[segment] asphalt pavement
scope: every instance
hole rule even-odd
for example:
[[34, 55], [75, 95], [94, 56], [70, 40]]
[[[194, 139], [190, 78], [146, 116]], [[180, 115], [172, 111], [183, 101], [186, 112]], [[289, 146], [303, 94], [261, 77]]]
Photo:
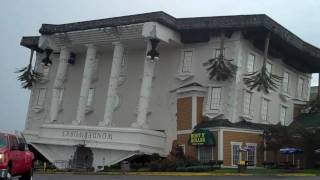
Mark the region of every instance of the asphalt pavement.
[[114, 175], [83, 175], [63, 174], [35, 174], [33, 179], [36, 180], [196, 180], [250, 180], [303, 180], [319, 180], [320, 178], [320, 177], [280, 177], [264, 176], [266, 177], [260, 176], [225, 176], [221, 177], [215, 176], [189, 176], [191, 177], [183, 176], [136, 176]]

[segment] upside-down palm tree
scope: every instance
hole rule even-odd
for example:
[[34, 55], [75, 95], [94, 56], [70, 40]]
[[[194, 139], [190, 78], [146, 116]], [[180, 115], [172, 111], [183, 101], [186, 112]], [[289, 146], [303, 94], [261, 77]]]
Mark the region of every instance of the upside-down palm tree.
[[21, 81], [21, 86], [26, 89], [28, 89], [32, 87], [34, 82], [35, 82], [41, 79], [42, 75], [41, 73], [35, 71], [32, 67], [32, 62], [33, 58], [34, 50], [31, 50], [30, 58], [29, 63], [26, 67], [23, 67], [15, 72], [21, 75], [18, 75], [18, 80]]
[[263, 90], [263, 92], [268, 93], [269, 93], [270, 90], [276, 90], [279, 86], [280, 81], [281, 83], [282, 77], [279, 76], [267, 71], [266, 64], [268, 53], [269, 44], [270, 38], [270, 32], [269, 32], [266, 37], [264, 51], [263, 64], [260, 70], [256, 71], [252, 73], [245, 74], [243, 79], [245, 84], [252, 90], [256, 88], [259, 91]]
[[215, 50], [217, 52], [214, 58], [210, 59], [202, 65], [206, 66], [210, 66], [206, 69], [209, 73], [209, 79], [213, 79], [219, 81], [224, 81], [230, 78], [232, 78], [235, 72], [236, 68], [237, 67], [230, 62], [233, 60], [229, 60], [225, 58], [225, 55], [224, 50], [225, 52], [224, 43], [224, 39], [225, 35], [224, 32], [221, 32], [220, 37], [220, 48]]

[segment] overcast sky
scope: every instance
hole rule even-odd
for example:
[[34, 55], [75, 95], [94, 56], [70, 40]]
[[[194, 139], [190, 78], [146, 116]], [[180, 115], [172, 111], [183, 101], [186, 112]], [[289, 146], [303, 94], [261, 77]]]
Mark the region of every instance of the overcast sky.
[[[320, 48], [320, 0], [134, 0], [46, 0], [1, 0], [0, 13], [0, 60], [2, 63], [0, 67], [0, 129], [9, 131], [18, 130], [23, 130], [25, 122], [30, 92], [21, 88], [19, 83], [16, 79], [17, 75], [13, 72], [17, 69], [28, 64], [29, 50], [19, 45], [22, 36], [39, 35], [38, 31], [42, 23], [49, 23], [56, 24], [97, 19], [119, 16], [141, 13], [156, 11], [164, 11], [176, 17], [212, 16], [225, 15], [254, 14], [266, 14], [273, 19], [307, 42], [308, 42]], [[316, 85], [316, 77], [311, 84]]]

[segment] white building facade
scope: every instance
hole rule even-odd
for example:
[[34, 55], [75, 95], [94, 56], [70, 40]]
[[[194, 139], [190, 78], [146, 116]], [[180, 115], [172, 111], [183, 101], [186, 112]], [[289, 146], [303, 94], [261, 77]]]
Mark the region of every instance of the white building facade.
[[[299, 59], [291, 62], [286, 51], [277, 46], [278, 51], [268, 57], [267, 70], [284, 78], [279, 89], [268, 94], [248, 89], [243, 82], [243, 75], [258, 70], [263, 64], [263, 51], [254, 44], [259, 41], [252, 35], [261, 29], [252, 32], [245, 26], [255, 25], [260, 28], [258, 20], [264, 21], [271, 20], [270, 24], [277, 24], [265, 15], [217, 17], [199, 19], [195, 18], [176, 19], [162, 12], [152, 13], [59, 25], [43, 25], [40, 31], [41, 37], [23, 37], [21, 44], [29, 48], [53, 49], [50, 58], [53, 64], [48, 67], [40, 64], [46, 53], [37, 52], [35, 69], [45, 75], [42, 81], [33, 84], [24, 134], [31, 145], [59, 168], [64, 168], [65, 161], [73, 160], [82, 146], [91, 150], [81, 155], [92, 160], [90, 165], [98, 169], [107, 165], [111, 165], [138, 154], [147, 154], [158, 153], [163, 156], [168, 155], [175, 141], [186, 148], [186, 143], [179, 143], [179, 139], [184, 135], [190, 135], [196, 125], [204, 121], [202, 117], [227, 119], [231, 123], [237, 123], [244, 120], [256, 124], [278, 124], [289, 125], [294, 117], [294, 104], [305, 104], [308, 100], [311, 75], [319, 65], [313, 65], [313, 60], [319, 58], [319, 50], [315, 48], [318, 53], [308, 56], [304, 63], [305, 67], [299, 67]], [[222, 29], [230, 32], [225, 41], [225, 55], [237, 68], [235, 76], [227, 81], [218, 81], [210, 80], [204, 63], [215, 55], [221, 41], [215, 32]], [[206, 128], [216, 132], [217, 148], [213, 150], [211, 159], [227, 160], [224, 147], [223, 126]], [[277, 34], [284, 27], [277, 27], [270, 30], [274, 35], [277, 44], [281, 42], [291, 47], [294, 35], [289, 33], [285, 39]], [[160, 41], [156, 49], [160, 55], [160, 60], [147, 58], [146, 54], [153, 48], [151, 42], [154, 38]], [[263, 133], [258, 130], [240, 129], [233, 126], [233, 131], [244, 132]], [[218, 20], [231, 23], [229, 27], [217, 23]], [[238, 17], [244, 25], [237, 25]], [[70, 62], [70, 57], [75, 55], [74, 62]], [[267, 23], [262, 28], [264, 30], [269, 28]], [[190, 105], [188, 99], [182, 103], [183, 98], [190, 98]], [[199, 158], [201, 153], [198, 147], [197, 153]], [[232, 164], [226, 162], [225, 166], [232, 166]], [[185, 153], [194, 153], [185, 149]], [[279, 50], [281, 55], [277, 56]]]

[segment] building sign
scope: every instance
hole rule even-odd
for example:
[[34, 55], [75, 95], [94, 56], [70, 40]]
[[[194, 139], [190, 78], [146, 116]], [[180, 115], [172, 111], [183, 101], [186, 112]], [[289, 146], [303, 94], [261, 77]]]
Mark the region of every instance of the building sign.
[[202, 145], [204, 144], [206, 139], [205, 138], [205, 133], [192, 133], [190, 139], [191, 137], [190, 142], [192, 145]]
[[78, 130], [64, 130], [62, 131], [62, 135], [63, 137], [78, 138], [88, 140], [112, 140], [112, 133], [108, 132], [98, 131]]
[[215, 145], [215, 140], [213, 135], [210, 131], [202, 129], [197, 129], [193, 131], [190, 136], [189, 143], [191, 145]]

